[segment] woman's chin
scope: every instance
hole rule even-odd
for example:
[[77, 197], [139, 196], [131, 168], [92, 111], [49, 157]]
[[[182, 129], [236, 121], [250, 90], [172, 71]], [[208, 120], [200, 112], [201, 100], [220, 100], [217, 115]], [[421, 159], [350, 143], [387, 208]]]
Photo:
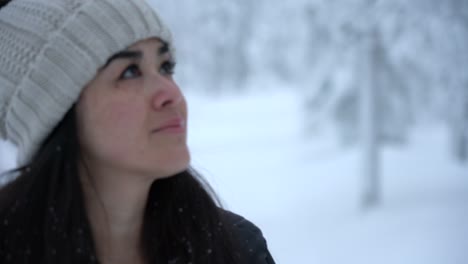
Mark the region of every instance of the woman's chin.
[[174, 163], [167, 167], [162, 170], [162, 168], [155, 168], [154, 175], [156, 175], [156, 179], [162, 179], [171, 177], [176, 175], [187, 170], [189, 167], [190, 163], [190, 159], [188, 158], [185, 160], [181, 160], [180, 162]]

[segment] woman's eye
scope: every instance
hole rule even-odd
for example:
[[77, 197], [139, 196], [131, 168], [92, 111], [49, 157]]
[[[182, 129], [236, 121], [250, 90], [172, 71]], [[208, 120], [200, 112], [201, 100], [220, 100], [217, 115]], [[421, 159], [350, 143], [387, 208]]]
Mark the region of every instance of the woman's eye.
[[176, 63], [173, 61], [166, 61], [161, 64], [160, 72], [165, 75], [173, 75]]
[[138, 77], [141, 75], [141, 72], [138, 66], [134, 64], [128, 66], [121, 74], [119, 79], [130, 79]]

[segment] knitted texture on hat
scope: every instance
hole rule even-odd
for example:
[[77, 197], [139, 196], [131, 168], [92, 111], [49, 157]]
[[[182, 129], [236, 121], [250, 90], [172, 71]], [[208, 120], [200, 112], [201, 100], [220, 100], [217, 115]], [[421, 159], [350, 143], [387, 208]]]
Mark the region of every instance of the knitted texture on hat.
[[45, 139], [77, 100], [82, 89], [96, 74], [98, 70], [111, 55], [130, 46], [137, 41], [153, 37], [157, 37], [165, 41], [172, 47], [171, 34], [155, 12], [144, 0], [14, 0], [0, 10], [0, 137], [13, 142], [18, 148], [18, 161], [20, 165], [26, 165]]

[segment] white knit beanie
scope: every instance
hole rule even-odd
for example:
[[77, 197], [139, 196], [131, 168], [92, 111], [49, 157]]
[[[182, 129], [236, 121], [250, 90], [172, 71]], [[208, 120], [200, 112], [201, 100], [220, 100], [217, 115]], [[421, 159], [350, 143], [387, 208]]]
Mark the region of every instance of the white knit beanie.
[[128, 47], [137, 41], [156, 36], [172, 46], [171, 33], [151, 7], [143, 0], [13, 0], [0, 10], [0, 137], [14, 143], [18, 148], [18, 165], [27, 164], [45, 139], [77, 100], [83, 87], [96, 75], [97, 71], [111, 55]]

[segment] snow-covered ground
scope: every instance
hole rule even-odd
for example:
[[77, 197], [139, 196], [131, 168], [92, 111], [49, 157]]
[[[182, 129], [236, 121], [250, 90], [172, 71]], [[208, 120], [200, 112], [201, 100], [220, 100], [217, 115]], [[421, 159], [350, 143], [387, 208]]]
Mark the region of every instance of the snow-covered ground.
[[359, 173], [361, 169], [360, 152], [358, 148], [342, 150], [331, 135], [305, 139], [303, 131], [302, 99], [297, 93], [272, 91], [247, 96], [232, 96], [209, 99], [193, 95], [188, 96], [191, 113], [189, 141], [192, 152], [194, 166], [206, 176], [224, 201], [226, 207], [245, 216], [262, 228], [276, 262], [285, 264], [308, 263], [332, 264], [350, 263], [363, 264], [367, 263], [456, 264], [468, 263], [468, 165], [460, 165], [450, 159], [446, 131], [441, 127], [427, 127], [415, 129], [408, 144], [403, 146], [387, 147], [382, 151], [382, 203], [378, 208], [364, 212], [360, 206], [361, 181]]
[[[358, 148], [342, 150], [330, 134], [307, 139], [303, 132], [302, 98], [297, 93], [282, 91], [270, 91], [246, 96], [227, 96], [209, 98], [193, 94], [187, 94], [190, 109], [189, 140], [194, 166], [206, 177], [220, 196], [226, 207], [248, 218], [262, 229], [277, 264], [317, 263], [324, 264], [406, 263], [411, 264], [457, 264], [468, 263], [468, 165], [459, 165], [449, 158], [446, 131], [440, 126], [417, 128], [412, 135], [408, 145], [385, 148], [382, 153], [382, 203], [378, 208], [364, 212], [360, 206], [360, 153]], [[11, 148], [0, 147], [0, 167], [11, 166], [13, 161]]]

